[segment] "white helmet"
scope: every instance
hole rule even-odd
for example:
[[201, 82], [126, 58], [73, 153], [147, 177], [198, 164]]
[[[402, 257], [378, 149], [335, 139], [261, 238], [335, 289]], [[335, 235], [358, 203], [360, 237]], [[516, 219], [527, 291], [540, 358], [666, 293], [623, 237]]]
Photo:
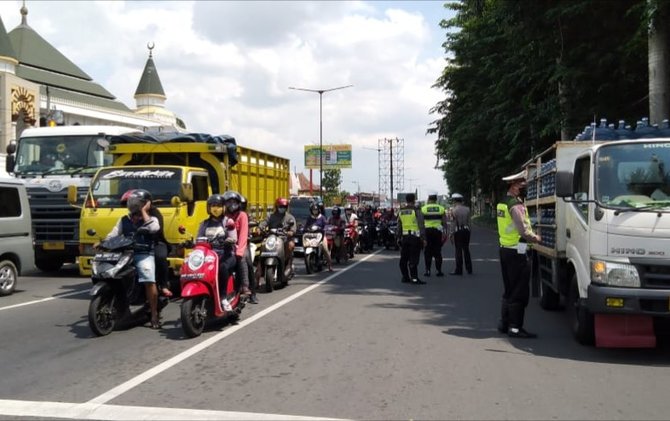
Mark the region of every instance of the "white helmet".
[[461, 200], [461, 202], [464, 198], [463, 195], [462, 195], [458, 193], [454, 193], [451, 195], [451, 199], [454, 200]]

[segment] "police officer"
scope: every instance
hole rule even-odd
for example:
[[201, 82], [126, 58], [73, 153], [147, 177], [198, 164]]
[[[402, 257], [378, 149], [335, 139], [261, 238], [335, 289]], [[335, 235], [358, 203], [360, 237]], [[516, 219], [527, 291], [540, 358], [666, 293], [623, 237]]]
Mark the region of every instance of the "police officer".
[[426, 283], [418, 278], [418, 265], [420, 258], [421, 249], [425, 244], [425, 234], [424, 219], [420, 208], [415, 207], [415, 195], [411, 193], [406, 195], [406, 206], [399, 210], [398, 223], [398, 233], [401, 237], [401, 245], [400, 260], [399, 264], [402, 275], [402, 282], [407, 283], [424, 284]]
[[470, 239], [470, 208], [464, 205], [464, 197], [458, 193], [453, 193], [452, 198], [454, 205], [450, 212], [451, 216], [451, 236], [455, 251], [455, 269], [450, 275], [463, 275], [463, 262], [465, 262], [465, 267], [469, 275], [472, 274], [472, 264], [469, 247]]
[[529, 300], [530, 268], [528, 254], [528, 243], [537, 243], [541, 242], [541, 237], [533, 232], [530, 224], [530, 220], [524, 202], [526, 191], [526, 172], [522, 172], [503, 178], [508, 184], [508, 192], [502, 202], [497, 204], [497, 221], [500, 245], [500, 258], [504, 290], [502, 300], [501, 318], [498, 325], [499, 332], [507, 333], [509, 337], [524, 338], [534, 338], [538, 335], [525, 330], [523, 326], [525, 309]]
[[447, 217], [445, 208], [437, 203], [437, 194], [432, 194], [428, 196], [427, 202], [421, 209], [425, 221], [426, 239], [426, 247], [424, 251], [424, 255], [425, 269], [424, 276], [429, 277], [431, 273], [431, 262], [434, 257], [436, 270], [436, 276], [440, 277], [444, 276], [441, 269], [443, 260], [441, 251], [443, 243], [442, 239], [447, 227]]

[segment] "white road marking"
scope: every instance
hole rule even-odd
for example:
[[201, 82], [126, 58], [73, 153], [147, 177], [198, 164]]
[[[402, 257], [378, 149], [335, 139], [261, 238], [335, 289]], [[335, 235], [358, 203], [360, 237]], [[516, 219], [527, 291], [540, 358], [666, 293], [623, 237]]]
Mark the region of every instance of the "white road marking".
[[87, 288], [86, 290], [67, 293], [62, 294], [31, 301], [12, 305], [0, 307], [0, 311], [5, 310], [41, 303], [57, 299], [71, 296], [84, 294], [88, 294], [91, 288]]
[[336, 420], [332, 418], [322, 418], [288, 415], [244, 412], [204, 410], [181, 408], [131, 406], [84, 404], [57, 402], [6, 400], [0, 400], [0, 414], [7, 416], [37, 417], [52, 418], [110, 420], [321, 420]]
[[322, 280], [272, 305], [247, 319], [242, 319], [238, 324], [227, 329], [203, 341], [192, 347], [125, 382], [110, 390], [88, 401], [87, 404], [95, 404], [102, 405], [114, 399], [146, 381], [216, 343], [245, 327], [324, 284], [336, 277], [355, 267], [378, 253], [377, 251], [347, 267], [339, 270]]

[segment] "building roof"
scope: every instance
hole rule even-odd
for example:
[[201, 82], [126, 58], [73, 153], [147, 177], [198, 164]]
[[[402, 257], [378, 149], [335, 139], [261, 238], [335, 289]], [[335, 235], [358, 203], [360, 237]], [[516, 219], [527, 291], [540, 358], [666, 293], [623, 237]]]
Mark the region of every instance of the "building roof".
[[[49, 95], [58, 98], [75, 103], [91, 105], [103, 108], [111, 109], [127, 113], [131, 113], [133, 111], [120, 101], [103, 97], [99, 97], [52, 87], [49, 91]], [[46, 86], [42, 85], [40, 88], [40, 95], [47, 95]]]
[[5, 58], [5, 59], [9, 58], [14, 60], [18, 63], [17, 57], [8, 35], [1, 17], [0, 18], [0, 58]]
[[152, 58], [152, 53], [153, 45], [149, 45], [149, 56], [134, 96], [143, 95], [150, 95], [159, 96], [165, 99], [165, 93], [162, 86], [156, 67]]
[[24, 5], [21, 9], [22, 23], [7, 34], [19, 62], [16, 72], [17, 76], [35, 83], [64, 89], [82, 93], [93, 96], [116, 100], [115, 96], [100, 85], [93, 81], [91, 77], [84, 72], [43, 38], [28, 25], [27, 20], [28, 12]]

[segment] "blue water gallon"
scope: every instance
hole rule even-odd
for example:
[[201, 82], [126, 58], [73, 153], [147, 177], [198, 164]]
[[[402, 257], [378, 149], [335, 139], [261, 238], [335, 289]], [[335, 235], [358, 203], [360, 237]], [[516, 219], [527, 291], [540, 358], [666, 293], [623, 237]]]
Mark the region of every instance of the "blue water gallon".
[[638, 138], [656, 138], [660, 136], [658, 127], [650, 126], [649, 123], [649, 119], [646, 117], [640, 120], [635, 128], [635, 132]]

